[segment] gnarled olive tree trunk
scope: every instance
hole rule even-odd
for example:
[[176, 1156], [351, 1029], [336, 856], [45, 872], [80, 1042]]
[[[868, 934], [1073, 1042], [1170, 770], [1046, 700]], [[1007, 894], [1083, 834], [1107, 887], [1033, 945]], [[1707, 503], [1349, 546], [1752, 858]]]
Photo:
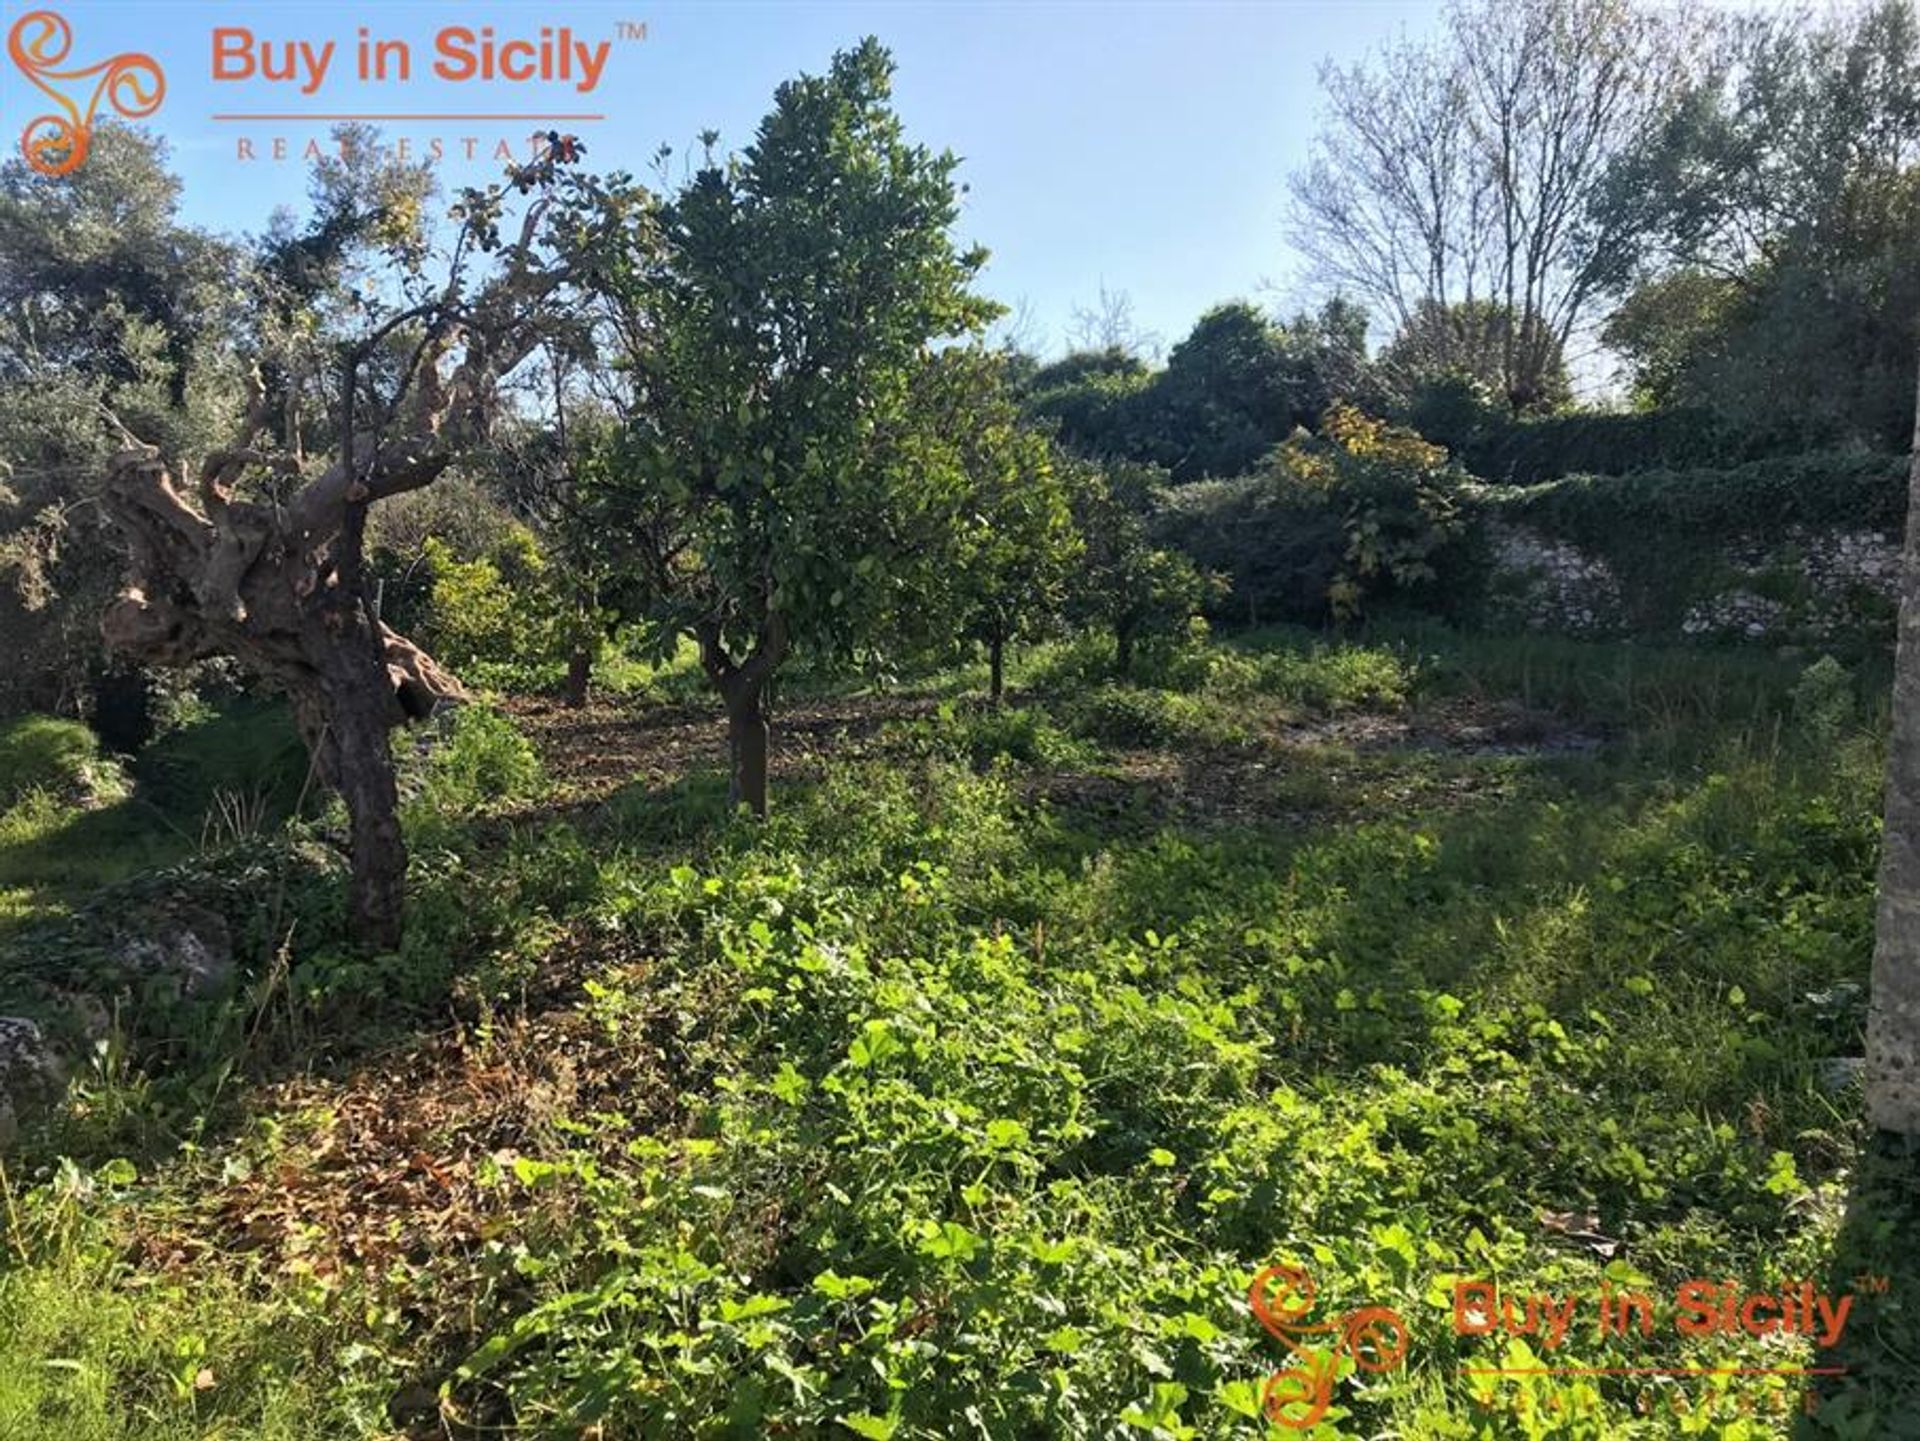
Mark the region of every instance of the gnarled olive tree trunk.
[[1918, 402], [1901, 577], [1901, 595], [1876, 932], [1867, 1033], [1866, 1094], [1869, 1117], [1878, 1128], [1905, 1134], [1920, 1134], [1920, 406]]
[[[567, 172], [577, 155], [572, 137], [557, 137], [544, 158], [510, 170], [507, 185], [463, 192], [463, 223], [445, 284], [435, 296], [393, 315], [343, 351], [336, 449], [331, 465], [279, 501], [244, 497], [238, 483], [250, 469], [306, 473], [300, 459], [254, 449], [265, 429], [266, 395], [257, 375], [245, 420], [233, 445], [206, 458], [191, 496], [155, 450], [119, 427], [129, 446], [111, 464], [102, 503], [127, 550], [126, 586], [102, 619], [109, 644], [150, 665], [168, 666], [226, 655], [288, 695], [319, 775], [342, 795], [352, 820], [350, 917], [361, 945], [388, 950], [401, 938], [406, 862], [388, 732], [462, 694], [459, 684], [416, 646], [381, 623], [362, 576], [364, 526], [372, 504], [431, 483], [491, 432], [499, 383], [539, 346], [553, 327], [560, 294], [627, 241], [627, 201]], [[506, 194], [537, 191], [512, 242], [501, 246], [498, 225]], [[493, 254], [494, 274], [477, 288], [465, 267], [477, 253]], [[568, 224], [542, 235], [551, 205], [567, 203]], [[368, 363], [393, 353], [408, 355], [399, 370]], [[364, 383], [363, 365], [385, 376], [382, 383]]]
[[[335, 462], [282, 503], [238, 498], [235, 487], [249, 468], [294, 469], [293, 461], [252, 449], [264, 423], [264, 399], [258, 385], [237, 443], [206, 458], [191, 498], [153, 447], [134, 443], [112, 460], [103, 506], [127, 546], [127, 583], [102, 620], [108, 644], [149, 665], [170, 666], [227, 655], [287, 695], [320, 777], [342, 795], [351, 819], [350, 919], [355, 940], [367, 949], [392, 949], [401, 937], [407, 857], [397, 815], [397, 791], [388, 740], [390, 730], [462, 695], [460, 684], [414, 644], [385, 626], [373, 612], [362, 578], [363, 533], [368, 507], [382, 499], [429, 484], [487, 431], [496, 382], [533, 348], [520, 311], [497, 294], [457, 324], [443, 318], [438, 339], [417, 351], [416, 369], [378, 428], [355, 428], [351, 363], [343, 390], [343, 439]], [[457, 337], [463, 357], [449, 376], [438, 365]]]
[[189, 500], [155, 450], [139, 446], [115, 457], [104, 493], [105, 506], [128, 546], [129, 568], [124, 590], [106, 611], [102, 627], [109, 645], [148, 665], [173, 666], [229, 655], [287, 696], [320, 778], [340, 792], [352, 822], [352, 866], [349, 907], [354, 937], [369, 948], [390, 949], [400, 940], [406, 866], [388, 738], [389, 730], [463, 694], [458, 682], [411, 642], [375, 621], [357, 585], [357, 566], [339, 567], [348, 506], [364, 507], [367, 497], [320, 479], [303, 495], [337, 493], [337, 521], [324, 508], [296, 503], [285, 510], [232, 499], [226, 488], [240, 468], [259, 459], [250, 451], [221, 452], [202, 471], [200, 505]]

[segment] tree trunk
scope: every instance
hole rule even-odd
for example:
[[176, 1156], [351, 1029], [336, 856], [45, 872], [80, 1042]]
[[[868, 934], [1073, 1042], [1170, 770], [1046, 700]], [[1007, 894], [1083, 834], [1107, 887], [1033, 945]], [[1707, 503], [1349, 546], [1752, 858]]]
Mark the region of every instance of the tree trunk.
[[341, 793], [352, 820], [351, 924], [354, 941], [371, 950], [392, 950], [401, 935], [406, 854], [397, 819], [397, 794], [387, 736], [395, 726], [430, 715], [441, 702], [461, 697], [460, 685], [413, 644], [374, 620], [361, 587], [358, 551], [362, 502], [320, 542], [293, 543], [268, 509], [222, 495], [209, 478], [201, 511], [190, 506], [155, 453], [142, 447], [117, 457], [103, 497], [130, 550], [129, 584], [101, 618], [107, 644], [149, 665], [181, 666], [216, 655], [232, 655], [288, 695], [321, 779]]
[[990, 700], [993, 705], [998, 706], [1002, 703], [1004, 692], [1004, 663], [1005, 641], [1003, 636], [996, 632], [989, 641], [989, 663], [990, 667], [989, 690]]
[[1920, 1134], [1920, 405], [1917, 401], [1903, 562], [1876, 931], [1866, 1042], [1866, 1098], [1869, 1117], [1876, 1127], [1909, 1135]]
[[591, 650], [583, 646], [576, 646], [570, 654], [563, 702], [568, 708], [579, 709], [585, 706], [589, 698], [593, 659]]
[[344, 801], [350, 818], [351, 862], [348, 897], [349, 930], [355, 943], [367, 951], [390, 952], [398, 948], [403, 930], [407, 854], [398, 816], [398, 796], [390, 749], [386, 699], [379, 688], [357, 687], [328, 697], [323, 769]]
[[765, 820], [769, 812], [768, 772], [770, 732], [764, 705], [764, 680], [740, 675], [723, 691], [727, 710], [730, 763], [729, 805], [736, 808], [745, 803], [757, 819]]
[[1117, 677], [1123, 680], [1129, 679], [1131, 673], [1134, 641], [1133, 627], [1129, 625], [1120, 625], [1115, 627], [1116, 651], [1116, 660], [1115, 667]]
[[693, 627], [704, 670], [724, 701], [727, 714], [730, 764], [729, 804], [736, 809], [744, 803], [758, 820], [768, 816], [770, 730], [766, 713], [767, 696], [774, 675], [787, 652], [789, 637], [785, 614], [772, 610], [761, 625], [751, 654], [737, 663], [727, 651], [718, 622], [707, 620]]

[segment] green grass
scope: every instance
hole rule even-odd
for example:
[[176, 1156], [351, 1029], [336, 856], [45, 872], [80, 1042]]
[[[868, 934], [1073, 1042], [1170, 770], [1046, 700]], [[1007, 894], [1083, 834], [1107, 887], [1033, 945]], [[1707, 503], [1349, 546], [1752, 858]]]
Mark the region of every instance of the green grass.
[[[1792, 690], [1815, 655], [1747, 649], [1720, 650], [1629, 642], [1602, 643], [1549, 635], [1467, 636], [1430, 623], [1388, 629], [1380, 640], [1412, 660], [1433, 692], [1494, 697], [1612, 727], [1631, 745], [1716, 745], [1730, 727], [1764, 727], [1790, 707]], [[1889, 674], [1881, 657], [1854, 670], [1861, 699], [1876, 698], [1882, 706]]]
[[204, 716], [160, 739], [127, 768], [100, 757], [90, 731], [74, 723], [31, 717], [8, 728], [0, 752], [24, 786], [0, 815], [0, 936], [10, 927], [67, 909], [99, 889], [199, 852], [263, 834], [289, 814], [302, 795], [307, 769], [305, 752], [283, 706], [247, 702]]
[[[1882, 731], [1878, 678], [1733, 655], [1427, 634], [1341, 645], [1285, 632], [1167, 650], [1117, 687], [1090, 645], [1048, 648], [1018, 663], [1019, 706], [945, 705], [782, 792], [764, 828], [730, 819], [712, 771], [625, 793], [563, 825], [514, 808], [539, 791], [522, 745], [497, 720], [474, 721], [436, 758], [408, 816], [419, 857], [407, 954], [370, 964], [339, 947], [329, 877], [298, 885], [283, 975], [265, 943], [217, 1044], [128, 1051], [76, 1092], [79, 1108], [200, 1107], [193, 1144], [112, 1164], [129, 1127], [68, 1127], [11, 1162], [10, 1255], [0, 1275], [0, 1436], [397, 1437], [438, 1409], [453, 1435], [1235, 1437], [1259, 1434], [1260, 1385], [1285, 1359], [1245, 1306], [1248, 1279], [1276, 1258], [1312, 1269], [1323, 1315], [1389, 1305], [1412, 1337], [1404, 1370], [1341, 1377], [1326, 1416], [1313, 1437], [1757, 1437], [1795, 1434], [1777, 1379], [1463, 1378], [1462, 1365], [1777, 1367], [1818, 1361], [1806, 1344], [1678, 1336], [1599, 1337], [1586, 1325], [1553, 1354], [1453, 1334], [1446, 1283], [1465, 1276], [1589, 1299], [1605, 1284], [1668, 1298], [1686, 1279], [1889, 1278], [1860, 1300], [1807, 1436], [1914, 1435], [1915, 1161], [1864, 1142], [1856, 1093], [1828, 1089], [1825, 1062], [1858, 1052], [1871, 935]], [[1465, 702], [1605, 737], [1592, 753], [1448, 738]], [[1422, 743], [1360, 747], [1312, 728], [1356, 711], [1411, 724]], [[1100, 784], [1142, 773], [1180, 791], [1184, 806], [1107, 805]], [[1598, 1245], [1541, 1221], [1590, 1216]]]
[[0, 805], [10, 806], [37, 792], [73, 801], [112, 797], [125, 789], [116, 764], [102, 755], [93, 732], [78, 722], [43, 716], [26, 716], [0, 726]]

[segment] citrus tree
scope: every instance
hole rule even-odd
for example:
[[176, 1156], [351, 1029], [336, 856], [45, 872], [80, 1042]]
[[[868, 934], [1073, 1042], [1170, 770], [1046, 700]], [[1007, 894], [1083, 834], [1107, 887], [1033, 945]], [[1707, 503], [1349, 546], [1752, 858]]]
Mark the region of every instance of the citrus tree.
[[1081, 462], [1070, 465], [1070, 489], [1074, 518], [1084, 543], [1084, 554], [1070, 598], [1070, 610], [1081, 622], [1106, 627], [1115, 639], [1115, 672], [1124, 679], [1131, 673], [1136, 646], [1142, 638], [1179, 632], [1209, 600], [1224, 592], [1224, 581], [1197, 569], [1183, 553], [1157, 543], [1152, 524], [1166, 485], [1165, 473], [1155, 467], [1116, 461], [1103, 467]]
[[607, 334], [618, 342], [627, 384], [625, 433], [605, 479], [649, 611], [668, 639], [690, 636], [727, 713], [733, 800], [764, 816], [768, 802], [768, 683], [796, 649], [843, 659], [886, 642], [900, 618], [916, 609], [948, 556], [965, 472], [940, 419], [938, 342], [979, 332], [998, 310], [969, 289], [986, 253], [958, 248], [948, 234], [959, 210], [954, 157], [909, 142], [889, 102], [892, 58], [871, 39], [835, 57], [827, 74], [784, 83], [751, 145], [734, 160], [717, 159], [710, 134], [698, 167], [656, 207], [657, 242], [614, 280]]
[[986, 648], [989, 665], [989, 696], [996, 705], [1004, 698], [1005, 656], [1011, 644], [1041, 637], [1060, 624], [1073, 572], [1085, 551], [1074, 522], [1063, 459], [1045, 436], [1022, 422], [1016, 399], [1005, 387], [999, 360], [956, 351], [950, 354], [952, 434], [966, 483], [953, 535], [952, 598], [946, 613], [958, 617], [964, 636]]

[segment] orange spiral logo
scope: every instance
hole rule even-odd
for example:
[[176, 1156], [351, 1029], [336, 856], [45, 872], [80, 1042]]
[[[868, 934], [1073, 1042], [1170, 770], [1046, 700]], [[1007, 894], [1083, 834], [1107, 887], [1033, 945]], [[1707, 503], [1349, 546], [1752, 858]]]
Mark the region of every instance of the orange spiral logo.
[[[1332, 1322], [1308, 1322], [1317, 1294], [1311, 1275], [1303, 1268], [1274, 1264], [1257, 1273], [1249, 1289], [1249, 1303], [1261, 1325], [1287, 1348], [1290, 1359], [1298, 1357], [1298, 1363], [1273, 1372], [1262, 1387], [1262, 1412], [1275, 1424], [1290, 1429], [1307, 1429], [1320, 1423], [1329, 1408], [1342, 1357], [1351, 1359], [1357, 1369], [1378, 1375], [1402, 1364], [1408, 1351], [1408, 1335], [1401, 1317], [1389, 1308], [1376, 1306], [1357, 1309]], [[1325, 1355], [1309, 1348], [1314, 1337], [1331, 1337], [1333, 1345]]]
[[21, 135], [21, 151], [29, 166], [43, 175], [60, 176], [75, 170], [88, 156], [94, 118], [103, 100], [117, 113], [128, 118], [143, 118], [157, 110], [165, 96], [165, 77], [158, 63], [146, 54], [128, 52], [85, 67], [63, 68], [72, 47], [72, 29], [61, 15], [41, 9], [22, 16], [8, 36], [8, 53], [15, 66], [59, 107], [58, 113], [39, 115], [30, 120]]

